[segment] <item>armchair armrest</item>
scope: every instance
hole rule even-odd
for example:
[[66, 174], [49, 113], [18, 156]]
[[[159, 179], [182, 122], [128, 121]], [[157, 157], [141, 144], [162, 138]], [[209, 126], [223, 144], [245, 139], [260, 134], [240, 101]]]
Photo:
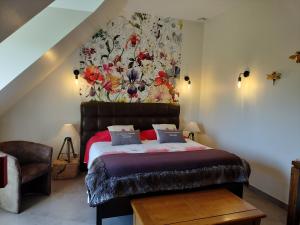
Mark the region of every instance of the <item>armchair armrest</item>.
[[52, 154], [53, 150], [52, 147], [51, 147], [41, 144], [31, 142], [21, 141], [12, 141], [8, 142], [0, 143], [0, 150], [17, 158], [20, 164], [35, 163], [46, 163], [50, 165], [51, 165], [52, 159]]
[[50, 165], [51, 165], [52, 159], [52, 154], [53, 150], [52, 147], [41, 144], [30, 142], [23, 142], [24, 148], [21, 154], [22, 161], [23, 160], [28, 161], [31, 163], [46, 163]]
[[11, 212], [18, 213], [20, 212], [20, 204], [21, 198], [19, 192], [20, 194], [21, 186], [21, 172], [20, 165], [18, 161], [18, 159], [11, 155], [4, 153], [3, 154], [7, 155], [8, 175], [8, 183], [6, 187], [0, 190], [0, 207], [6, 210]]

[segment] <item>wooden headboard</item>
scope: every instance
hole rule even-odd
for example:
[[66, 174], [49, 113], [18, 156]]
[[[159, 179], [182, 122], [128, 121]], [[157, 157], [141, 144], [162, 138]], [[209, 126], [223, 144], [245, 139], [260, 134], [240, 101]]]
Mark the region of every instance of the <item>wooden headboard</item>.
[[180, 106], [176, 104], [156, 103], [113, 103], [92, 101], [90, 102], [85, 102], [81, 103], [81, 117], [80, 140], [81, 141], [80, 148], [80, 166], [81, 170], [86, 170], [86, 166], [83, 161], [87, 141], [97, 132], [102, 130], [106, 130], [109, 125], [126, 125], [133, 124], [135, 128], [141, 130], [152, 129], [152, 124], [159, 123], [172, 123], [179, 127], [179, 122]]

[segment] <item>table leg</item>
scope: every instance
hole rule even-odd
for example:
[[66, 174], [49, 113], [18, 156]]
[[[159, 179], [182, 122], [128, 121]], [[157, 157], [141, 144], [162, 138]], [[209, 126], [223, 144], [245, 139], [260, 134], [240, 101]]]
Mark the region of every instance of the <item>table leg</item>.
[[287, 225], [299, 225], [300, 219], [300, 169], [295, 167], [292, 167], [291, 174], [290, 188], [289, 205], [288, 210]]

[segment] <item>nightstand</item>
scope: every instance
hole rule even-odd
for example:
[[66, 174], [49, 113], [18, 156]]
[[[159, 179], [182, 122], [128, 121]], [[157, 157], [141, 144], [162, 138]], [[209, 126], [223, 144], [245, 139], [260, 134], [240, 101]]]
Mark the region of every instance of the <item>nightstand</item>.
[[54, 160], [53, 162], [52, 171], [52, 175], [53, 179], [69, 179], [74, 178], [78, 175], [79, 171], [79, 159], [78, 157], [76, 158], [72, 158], [69, 162], [65, 160]]
[[289, 201], [288, 212], [287, 225], [299, 225], [300, 221], [300, 160], [297, 160], [292, 162], [291, 176], [290, 187]]

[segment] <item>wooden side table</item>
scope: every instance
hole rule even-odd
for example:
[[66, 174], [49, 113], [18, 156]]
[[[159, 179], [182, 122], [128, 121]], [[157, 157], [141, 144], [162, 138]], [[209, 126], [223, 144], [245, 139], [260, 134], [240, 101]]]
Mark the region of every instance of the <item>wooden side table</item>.
[[65, 160], [55, 160], [53, 161], [52, 170], [52, 178], [55, 179], [69, 179], [74, 178], [78, 175], [79, 171], [79, 157], [70, 159], [70, 162], [69, 162]]
[[7, 156], [3, 155], [0, 155], [0, 188], [4, 188], [7, 184]]
[[292, 162], [291, 177], [290, 186], [289, 201], [288, 212], [287, 221], [287, 225], [299, 225], [300, 221], [300, 160], [298, 160]]

